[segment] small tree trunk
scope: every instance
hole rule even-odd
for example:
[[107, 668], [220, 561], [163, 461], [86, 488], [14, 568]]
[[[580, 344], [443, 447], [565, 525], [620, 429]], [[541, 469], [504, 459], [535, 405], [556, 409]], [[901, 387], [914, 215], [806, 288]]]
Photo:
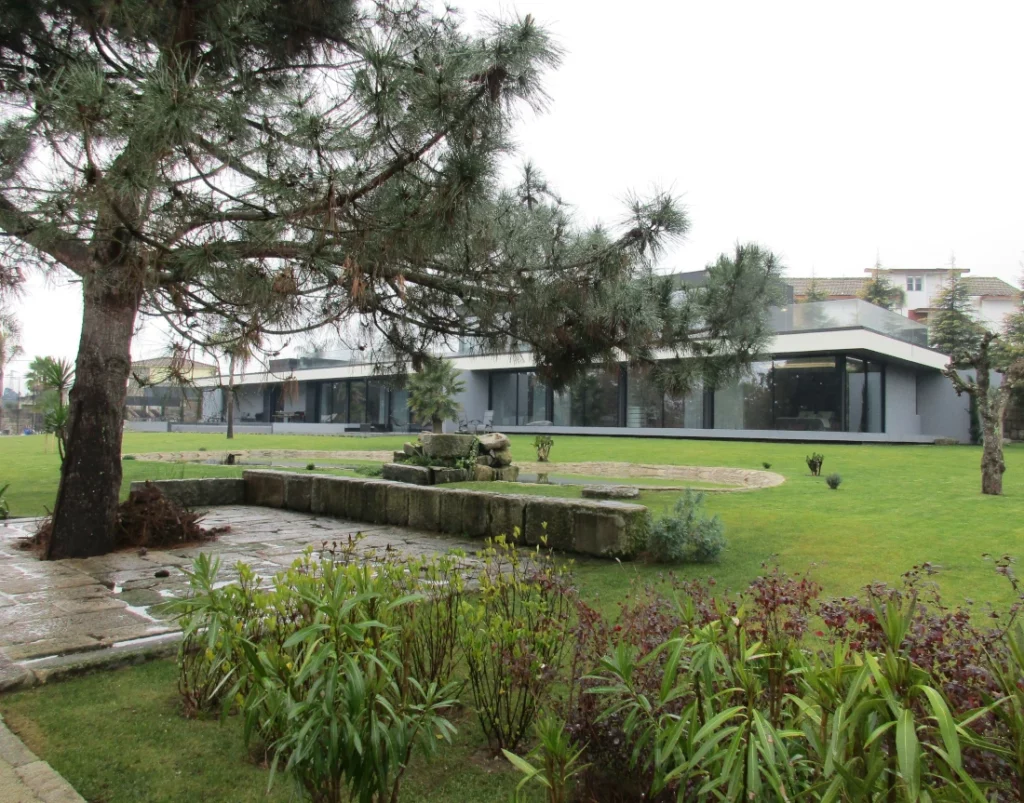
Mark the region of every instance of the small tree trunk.
[[233, 354], [229, 356], [229, 377], [227, 397], [225, 401], [225, 407], [227, 419], [227, 439], [234, 439], [234, 422], [233, 418], [234, 408], [234, 389], [233, 378], [235, 366], [235, 358]]
[[4, 406], [3, 400], [4, 386], [4, 376], [5, 366], [0, 363], [0, 434], [3, 430]]
[[1005, 471], [1005, 465], [1003, 455], [1003, 405], [1000, 401], [1005, 394], [1001, 388], [994, 393], [990, 393], [990, 380], [987, 368], [980, 368], [976, 375], [978, 412], [981, 422], [983, 451], [981, 463], [982, 483], [982, 493], [988, 495], [1002, 495], [1002, 476]]
[[433, 433], [438, 434], [443, 433], [443, 420], [436, 417], [432, 419], [432, 425]]
[[120, 282], [109, 280], [101, 284], [88, 276], [83, 283], [83, 321], [76, 366], [76, 377], [71, 391], [66, 454], [61, 470], [61, 479], [53, 514], [53, 525], [46, 558], [55, 559], [105, 554], [113, 548], [122, 471], [121, 456], [124, 411], [131, 360], [130, 349], [142, 288], [126, 275]]

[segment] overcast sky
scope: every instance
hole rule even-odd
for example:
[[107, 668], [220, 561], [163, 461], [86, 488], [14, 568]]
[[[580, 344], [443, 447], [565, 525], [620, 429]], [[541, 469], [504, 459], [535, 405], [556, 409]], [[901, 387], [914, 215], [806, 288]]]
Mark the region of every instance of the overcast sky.
[[[780, 254], [792, 275], [861, 275], [879, 256], [886, 267], [926, 268], [947, 264], [951, 254], [974, 275], [994, 275], [1018, 284], [1024, 252], [1024, 108], [1022, 102], [1024, 2], [759, 2], [638, 0], [612, 4], [565, 0], [507, 2], [468, 0], [458, 4], [472, 21], [479, 14], [530, 14], [550, 28], [567, 52], [563, 67], [546, 80], [552, 104], [545, 116], [526, 116], [518, 129], [521, 147], [585, 221], [619, 221], [626, 191], [666, 187], [681, 196], [693, 221], [689, 239], [663, 259], [665, 269], [698, 270], [739, 240], [757, 240]], [[20, 308], [27, 354], [75, 355], [81, 316], [77, 288], [66, 283], [48, 287], [36, 278]], [[132, 354], [149, 357], [164, 345], [158, 332], [149, 331], [137, 343]]]

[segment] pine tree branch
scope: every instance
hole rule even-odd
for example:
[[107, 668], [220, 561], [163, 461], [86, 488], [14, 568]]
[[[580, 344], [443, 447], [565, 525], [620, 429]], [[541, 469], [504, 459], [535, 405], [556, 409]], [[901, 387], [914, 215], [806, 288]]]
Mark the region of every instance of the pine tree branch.
[[14, 205], [4, 194], [0, 191], [0, 230], [47, 255], [80, 276], [86, 275], [89, 271], [90, 257], [88, 248], [78, 240], [57, 229], [59, 236], [55, 237], [50, 236], [55, 227], [47, 226]]

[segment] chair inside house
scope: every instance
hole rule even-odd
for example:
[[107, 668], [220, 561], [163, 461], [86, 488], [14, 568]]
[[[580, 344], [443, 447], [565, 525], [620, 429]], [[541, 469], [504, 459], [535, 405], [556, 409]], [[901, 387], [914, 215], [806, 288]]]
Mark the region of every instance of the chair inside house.
[[492, 410], [485, 411], [483, 419], [481, 423], [483, 431], [489, 432], [493, 431], [493, 427], [494, 411]]

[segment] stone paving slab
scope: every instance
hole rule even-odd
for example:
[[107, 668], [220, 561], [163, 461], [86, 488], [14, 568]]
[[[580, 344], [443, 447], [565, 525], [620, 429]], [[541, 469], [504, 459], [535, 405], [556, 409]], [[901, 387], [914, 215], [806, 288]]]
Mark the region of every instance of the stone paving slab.
[[230, 528], [215, 540], [198, 546], [167, 550], [121, 552], [104, 556], [55, 562], [39, 561], [32, 553], [17, 548], [17, 542], [33, 532], [38, 520], [21, 519], [0, 524], [0, 690], [40, 681], [33, 669], [38, 661], [56, 656], [87, 656], [176, 631], [175, 623], [156, 604], [186, 594], [188, 581], [183, 571], [203, 551], [221, 558], [220, 573], [226, 582], [234, 577], [236, 563], [246, 562], [267, 578], [287, 567], [308, 548], [342, 547], [362, 533], [354, 552], [357, 558], [371, 561], [385, 552], [418, 558], [459, 548], [470, 557], [482, 547], [482, 542], [453, 538], [402, 528], [358, 523], [292, 511], [242, 506], [223, 506], [209, 510], [204, 519], [205, 526]]
[[85, 803], [84, 799], [47, 763], [38, 759], [6, 726], [0, 718], [0, 800], [4, 803]]

